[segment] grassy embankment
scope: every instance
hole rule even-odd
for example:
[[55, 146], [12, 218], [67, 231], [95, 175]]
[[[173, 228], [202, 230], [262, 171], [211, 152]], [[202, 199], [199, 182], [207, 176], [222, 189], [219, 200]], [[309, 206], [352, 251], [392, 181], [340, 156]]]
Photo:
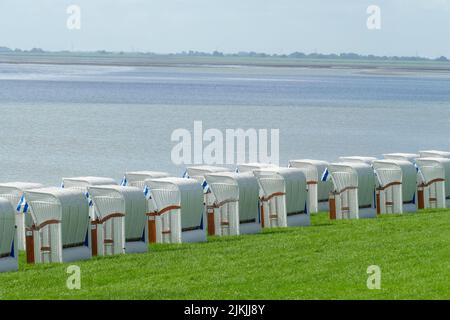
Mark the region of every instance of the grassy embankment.
[[[26, 265], [23, 252], [20, 257], [20, 272], [0, 274], [0, 299], [231, 299], [429, 299], [450, 299], [450, 210], [436, 210], [410, 214], [386, 216], [377, 219], [330, 222], [325, 214], [313, 215], [311, 227], [267, 230], [261, 234], [226, 238], [210, 238], [208, 243], [175, 245], [153, 245], [150, 253], [100, 258], [73, 263], [81, 267], [81, 290], [68, 290], [66, 286], [68, 264], [36, 265]], [[382, 269], [381, 290], [369, 290], [366, 285], [368, 276], [366, 272], [369, 265], [377, 265]]]

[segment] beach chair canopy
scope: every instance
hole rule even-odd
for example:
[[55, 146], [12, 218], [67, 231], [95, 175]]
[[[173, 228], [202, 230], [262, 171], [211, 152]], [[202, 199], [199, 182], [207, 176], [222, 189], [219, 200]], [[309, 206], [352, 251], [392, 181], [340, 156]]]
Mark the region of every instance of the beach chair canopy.
[[406, 160], [412, 162], [410, 163], [414, 163], [416, 158], [419, 158], [420, 156], [419, 154], [409, 153], [390, 153], [386, 154], [383, 154], [383, 157], [386, 159], [399, 160]]
[[286, 188], [285, 181], [282, 176], [272, 171], [262, 169], [260, 170], [254, 170], [253, 173], [257, 177], [260, 187], [263, 191], [263, 197], [267, 198], [274, 194], [281, 193], [286, 193]]
[[85, 176], [87, 177], [79, 177], [63, 178], [63, 187], [66, 188], [77, 188], [81, 190], [86, 191], [87, 186], [104, 185], [117, 185], [117, 183], [114, 179], [102, 177]]
[[43, 188], [25, 191], [25, 198], [31, 209], [31, 213], [33, 224], [38, 228], [48, 222], [55, 221], [59, 221], [61, 224], [62, 242], [63, 246], [79, 245], [85, 242], [87, 229], [89, 224], [89, 206], [84, 192], [77, 189], [49, 188]]
[[104, 219], [110, 215], [115, 214], [121, 214], [125, 216], [125, 236], [127, 240], [135, 239], [139, 239], [143, 237], [143, 232], [146, 222], [147, 203], [143, 192], [140, 188], [114, 185], [115, 186], [92, 186], [87, 188], [94, 205], [95, 213], [96, 217], [100, 220]]
[[6, 199], [0, 197], [0, 258], [10, 254], [12, 251], [12, 245], [14, 240], [15, 234], [15, 211], [13, 207], [10, 202]]
[[302, 159], [297, 160], [290, 160], [289, 165], [290, 167], [303, 169], [305, 171], [307, 182], [312, 182], [317, 183], [317, 198], [319, 202], [327, 200], [332, 187], [331, 181], [322, 181], [321, 178], [326, 168], [328, 167], [329, 163], [325, 161], [320, 160]]
[[238, 172], [244, 173], [247, 172], [251, 172], [254, 170], [256, 170], [266, 168], [275, 168], [279, 167], [273, 164], [265, 163], [244, 163], [242, 164], [238, 164], [237, 167]]
[[198, 180], [199, 182], [203, 182], [204, 178], [206, 174], [221, 172], [231, 172], [232, 170], [228, 168], [216, 166], [203, 165], [205, 166], [195, 166], [187, 167], [186, 170], [187, 177]]
[[400, 167], [393, 163], [382, 163], [377, 161], [373, 163], [376, 175], [376, 179], [377, 185], [381, 187], [385, 187], [391, 184], [396, 183], [402, 183], [402, 172]]
[[169, 177], [169, 175], [167, 172], [153, 171], [135, 171], [131, 172], [126, 172], [125, 174], [124, 181], [124, 185], [130, 186], [137, 187], [143, 190], [145, 183], [144, 185], [145, 180], [158, 178]]
[[341, 156], [343, 157], [339, 157], [339, 160], [343, 162], [360, 162], [365, 163], [371, 165], [373, 161], [377, 160], [378, 159], [374, 157], [360, 156]]
[[334, 190], [337, 192], [341, 192], [347, 188], [351, 188], [358, 187], [358, 201], [360, 207], [372, 205], [373, 204], [375, 187], [375, 178], [372, 166], [363, 162], [342, 162], [338, 163], [333, 163], [329, 165], [328, 170], [333, 182]]
[[239, 201], [239, 218], [241, 222], [254, 221], [258, 221], [259, 185], [256, 178], [252, 172], [241, 173], [229, 172], [225, 172], [206, 175], [206, 180], [213, 193], [217, 203], [220, 203], [230, 201]]
[[146, 180], [145, 184], [150, 190], [152, 200], [153, 200], [158, 211], [173, 206], [180, 207], [181, 213], [181, 223], [183, 229], [198, 228], [201, 224], [204, 211], [203, 198], [203, 189], [197, 180], [189, 178], [166, 177], [168, 178], [150, 179]]
[[[402, 183], [402, 195], [404, 202], [411, 202], [414, 200], [417, 186], [417, 173], [414, 164], [406, 160], [386, 159], [384, 160], [377, 160], [373, 162], [373, 166], [376, 172], [377, 176], [377, 180], [382, 187], [392, 182], [398, 181]], [[402, 178], [398, 178], [398, 174], [400, 174]]]
[[10, 201], [13, 208], [17, 208], [25, 190], [29, 190], [33, 189], [42, 188], [44, 185], [37, 183], [15, 182], [11, 182], [9, 183], [4, 183], [0, 184], [0, 198], [4, 198]]
[[333, 184], [333, 190], [338, 193], [339, 193], [349, 188], [358, 188], [358, 176], [357, 171], [353, 170], [352, 166], [348, 165], [336, 163], [331, 163], [328, 167], [329, 175]]
[[425, 151], [419, 151], [420, 157], [423, 158], [427, 158], [432, 157], [432, 158], [436, 157], [441, 158], [450, 158], [450, 152], [445, 151], [433, 150], [427, 150]]

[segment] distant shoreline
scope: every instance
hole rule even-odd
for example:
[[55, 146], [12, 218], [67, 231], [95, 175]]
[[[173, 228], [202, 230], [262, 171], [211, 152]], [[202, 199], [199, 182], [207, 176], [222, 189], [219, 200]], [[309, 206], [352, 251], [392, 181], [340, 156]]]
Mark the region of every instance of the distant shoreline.
[[338, 69], [363, 70], [377, 72], [425, 72], [450, 73], [450, 63], [445, 61], [421, 60], [417, 61], [403, 60], [394, 61], [373, 59], [331, 59], [291, 58], [285, 57], [281, 58], [273, 57], [241, 57], [225, 56], [221, 57], [211, 56], [190, 56], [168, 55], [118, 54], [70, 53], [0, 53], [0, 64], [31, 64], [64, 65], [105, 66], [130, 67], [246, 67], [291, 68]]

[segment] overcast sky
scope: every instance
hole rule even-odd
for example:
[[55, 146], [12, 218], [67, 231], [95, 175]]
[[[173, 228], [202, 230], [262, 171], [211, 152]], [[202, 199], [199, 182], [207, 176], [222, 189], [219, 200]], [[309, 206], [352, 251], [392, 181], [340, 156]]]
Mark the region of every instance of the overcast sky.
[[[253, 51], [272, 53], [289, 53], [295, 51], [328, 53], [355, 52], [363, 54], [392, 55], [450, 56], [450, 0], [243, 0], [24, 0], [0, 0], [0, 46], [27, 49], [39, 47], [49, 50], [79, 50], [148, 51], [164, 53], [187, 50], [210, 51], [217, 50], [226, 52]], [[72, 3], [81, 7], [81, 30], [68, 30], [66, 26], [67, 15], [66, 10]], [[366, 24], [367, 17], [366, 8], [373, 4], [381, 7], [381, 30], [368, 30]]]

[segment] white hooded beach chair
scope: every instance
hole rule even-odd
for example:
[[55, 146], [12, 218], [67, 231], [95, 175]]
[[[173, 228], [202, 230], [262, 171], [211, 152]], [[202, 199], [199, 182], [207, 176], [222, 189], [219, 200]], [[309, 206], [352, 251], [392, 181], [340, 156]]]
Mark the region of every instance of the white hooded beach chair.
[[373, 164], [374, 169], [376, 173], [376, 202], [377, 214], [394, 213], [403, 213], [402, 176], [402, 171], [400, 167], [394, 163], [388, 162], [375, 161]]
[[329, 194], [332, 189], [332, 185], [331, 181], [322, 181], [321, 178], [323, 173], [329, 164], [328, 162], [319, 160], [301, 159], [297, 160], [289, 160], [289, 167], [302, 169], [305, 172], [307, 181], [308, 193], [309, 213], [317, 213], [318, 211], [329, 210], [328, 204], [328, 200]]
[[147, 204], [143, 191], [139, 188], [135, 187], [115, 186], [94, 186], [88, 187], [88, 192], [92, 201], [92, 206], [94, 214], [91, 228], [92, 250], [92, 255], [97, 256], [112, 255], [126, 253], [140, 253], [148, 251], [148, 233], [146, 219]]
[[[208, 185], [205, 179], [205, 175], [207, 174], [225, 172], [233, 172], [229, 168], [217, 166], [203, 165], [201, 166], [195, 166], [187, 167], [185, 172], [184, 177], [189, 178], [195, 179], [202, 185], [204, 196], [204, 203], [205, 209], [204, 207], [206, 225], [209, 226], [208, 219], [214, 219], [213, 215], [212, 213], [208, 214], [208, 206], [212, 205], [214, 201], [214, 197], [211, 192], [211, 190]], [[208, 235], [214, 235], [213, 230], [208, 230]]]
[[27, 203], [31, 208], [30, 214], [32, 219], [32, 225], [26, 227], [26, 237], [27, 263], [65, 262], [91, 258], [91, 252], [89, 240], [89, 206], [84, 192], [76, 189], [50, 188], [25, 190], [25, 199]]
[[374, 200], [375, 196], [375, 179], [372, 166], [362, 162], [342, 162], [330, 164], [324, 173], [322, 180], [331, 179], [333, 186], [333, 190], [330, 194], [329, 202], [330, 210], [330, 219], [371, 218], [376, 216]]
[[428, 150], [424, 151], [419, 151], [420, 157], [421, 158], [450, 158], [450, 152], [445, 151], [433, 150]]
[[[412, 212], [416, 211], [417, 171], [415, 165], [409, 161], [405, 160], [389, 159], [382, 160], [377, 160], [372, 163], [376, 174], [377, 192], [376, 205], [378, 214], [387, 213], [393, 213]], [[400, 173], [401, 178], [397, 177]]]
[[16, 238], [15, 215], [15, 211], [9, 200], [0, 197], [0, 272], [14, 271], [18, 271], [18, 253], [16, 249], [17, 238]]
[[62, 181], [62, 187], [65, 188], [74, 189], [78, 189], [83, 191], [86, 192], [88, 187], [90, 186], [103, 185], [117, 185], [117, 183], [114, 179], [110, 178], [100, 177], [87, 176], [85, 177], [79, 177], [63, 178]]
[[167, 172], [155, 171], [132, 171], [130, 172], [126, 172], [123, 179], [121, 183], [122, 186], [130, 186], [137, 187], [143, 190], [145, 185], [145, 180], [150, 179], [154, 179], [167, 177], [171, 176]]
[[155, 243], [177, 243], [200, 242], [206, 241], [206, 227], [203, 198], [203, 189], [197, 180], [188, 178], [167, 177], [169, 178], [149, 179], [145, 181], [148, 191], [147, 199], [155, 204], [156, 210], [148, 213], [149, 241]]
[[310, 216], [307, 210], [307, 201], [308, 197], [307, 193], [306, 176], [302, 169], [290, 168], [267, 168], [252, 171], [257, 178], [261, 191], [260, 200], [260, 206], [261, 226], [267, 228], [276, 227], [299, 226], [305, 226], [310, 225]]
[[0, 184], [0, 197], [5, 198], [10, 201], [11, 205], [17, 210], [15, 216], [17, 231], [17, 245], [18, 250], [25, 250], [25, 218], [30, 216], [23, 211], [27, 211], [30, 209], [24, 206], [24, 201], [23, 194], [25, 190], [35, 189], [43, 187], [43, 185], [36, 183], [13, 182], [9, 183], [4, 183]]
[[410, 162], [413, 163], [416, 161], [414, 160], [420, 157], [420, 155], [419, 154], [409, 153], [389, 153], [387, 154], [383, 154], [384, 159], [397, 160], [405, 160]]
[[417, 200], [418, 209], [435, 208], [446, 208], [450, 203], [450, 159], [444, 158], [416, 158], [416, 164], [418, 168], [417, 177], [418, 177]]
[[259, 212], [259, 186], [256, 178], [252, 172], [242, 173], [225, 172], [206, 175], [206, 180], [211, 190], [214, 197], [214, 203], [208, 207], [208, 215], [214, 216], [214, 219], [208, 219], [208, 228], [209, 232], [218, 236], [246, 234], [260, 232], [261, 228]]
[[330, 164], [327, 169], [328, 175], [333, 184], [333, 189], [329, 196], [330, 219], [344, 219], [359, 218], [358, 191], [358, 176], [351, 166], [340, 164]]

